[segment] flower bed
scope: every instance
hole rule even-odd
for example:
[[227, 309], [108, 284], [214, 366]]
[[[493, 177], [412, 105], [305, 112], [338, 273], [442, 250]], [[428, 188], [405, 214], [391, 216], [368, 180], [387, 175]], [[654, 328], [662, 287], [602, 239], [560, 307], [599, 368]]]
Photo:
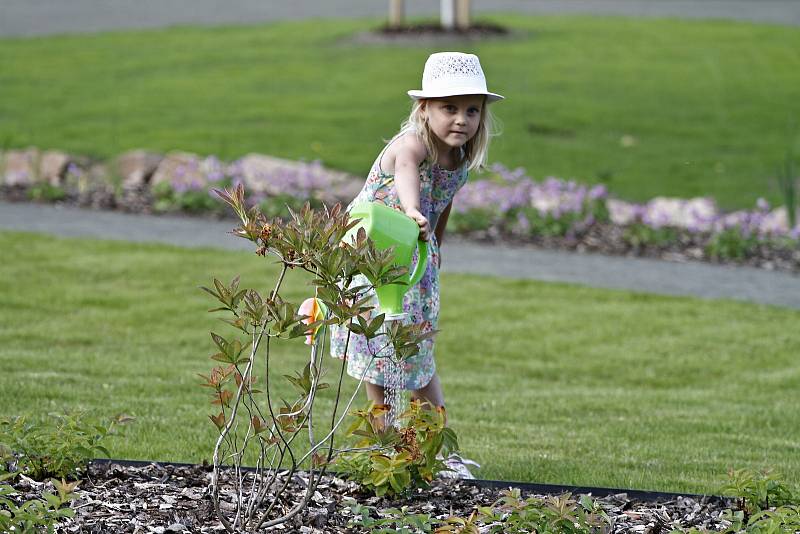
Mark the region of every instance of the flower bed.
[[[86, 480], [79, 485], [73, 505], [76, 517], [61, 520], [58, 527], [60, 532], [223, 532], [212, 507], [209, 490], [210, 471], [202, 466], [183, 466], [161, 465], [126, 466], [115, 463], [98, 463], [90, 466]], [[524, 508], [529, 503], [522, 500], [533, 496], [527, 491], [514, 498], [515, 493], [474, 482], [438, 479], [431, 488], [399, 499], [374, 497], [362, 492], [356, 484], [328, 475], [319, 486], [308, 508], [280, 531], [306, 533], [431, 532], [438, 527], [459, 526], [455, 518], [467, 521], [478, 506], [493, 507], [501, 514], [509, 513], [498, 500], [508, 496]], [[696, 528], [720, 531], [732, 524], [723, 517], [723, 511], [731, 504], [722, 499], [681, 497], [650, 502], [620, 494], [593, 499], [606, 529], [581, 530], [576, 527], [556, 532], [638, 532]], [[20, 498], [30, 501], [52, 486], [23, 477], [15, 485]], [[290, 480], [289, 493], [297, 499], [305, 490], [306, 481], [302, 472]], [[567, 513], [580, 506], [578, 494], [568, 501], [560, 501]], [[554, 501], [557, 497], [537, 495], [544, 502]], [[461, 532], [457, 530], [443, 530], [439, 532]], [[490, 531], [484, 526], [482, 532]]]
[[[800, 272], [800, 224], [793, 224], [785, 207], [772, 208], [761, 198], [753, 209], [723, 213], [711, 198], [680, 199], [659, 197], [639, 205], [611, 197], [603, 185], [590, 186], [551, 177], [536, 182], [522, 169], [510, 170], [497, 164], [485, 179], [471, 181], [457, 194], [448, 230], [479, 240], [531, 243], [545, 247], [686, 261], [693, 260], [750, 265], [763, 268]], [[324, 168], [319, 162], [301, 163], [252, 154], [228, 164], [216, 158], [176, 152], [165, 156], [137, 151], [127, 152], [111, 163], [93, 163], [84, 158], [32, 149], [0, 153], [0, 194], [7, 199], [70, 203], [85, 206], [148, 213], [178, 212], [224, 216], [224, 207], [209, 191], [244, 183], [253, 201], [269, 217], [286, 214], [286, 205], [294, 209], [309, 201], [314, 206], [350, 201], [362, 186], [362, 179]]]
[[759, 199], [754, 210], [722, 213], [711, 198], [680, 199], [658, 197], [644, 204], [630, 203], [610, 197], [604, 185], [588, 186], [551, 177], [539, 182], [528, 177], [523, 169], [510, 170], [500, 165], [494, 165], [490, 178], [469, 182], [455, 197], [448, 228], [478, 239], [506, 239], [568, 249], [683, 260], [700, 260], [741, 263], [772, 269], [800, 271], [800, 224], [791, 228], [786, 208], [771, 209], [765, 200]]

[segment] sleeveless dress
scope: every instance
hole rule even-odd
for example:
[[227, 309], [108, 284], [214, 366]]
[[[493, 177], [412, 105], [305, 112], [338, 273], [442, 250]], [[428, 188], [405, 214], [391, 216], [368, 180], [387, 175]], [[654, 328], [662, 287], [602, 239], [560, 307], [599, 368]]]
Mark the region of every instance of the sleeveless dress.
[[[423, 333], [437, 329], [440, 303], [439, 286], [439, 247], [433, 232], [428, 243], [429, 256], [426, 270], [419, 283], [409, 289], [404, 297], [403, 308], [407, 315], [405, 323], [423, 324]], [[344, 359], [347, 345], [347, 373], [358, 380], [363, 376], [365, 381], [384, 387], [384, 358], [375, 358], [370, 366], [371, 354], [378, 353], [386, 341], [380, 338], [368, 342], [364, 336], [352, 333], [347, 342], [348, 330], [345, 326], [332, 326], [331, 331], [331, 356]], [[419, 165], [420, 193], [420, 211], [428, 219], [431, 229], [435, 229], [440, 216], [452, 200], [458, 190], [466, 183], [468, 175], [465, 165], [453, 171], [442, 168], [437, 164], [431, 164], [426, 160]], [[402, 208], [395, 186], [394, 176], [381, 171], [380, 163], [385, 147], [372, 166], [364, 186], [348, 208], [358, 202], [377, 201], [402, 212]], [[433, 377], [435, 370], [433, 339], [426, 339], [420, 345], [420, 352], [404, 361], [405, 381], [404, 390], [416, 390], [426, 386]], [[353, 285], [369, 285], [365, 277], [358, 275], [354, 280]], [[377, 299], [372, 289], [371, 298], [367, 305], [377, 306]], [[377, 309], [370, 313], [370, 320], [376, 315]], [[417, 261], [415, 252], [413, 264]]]

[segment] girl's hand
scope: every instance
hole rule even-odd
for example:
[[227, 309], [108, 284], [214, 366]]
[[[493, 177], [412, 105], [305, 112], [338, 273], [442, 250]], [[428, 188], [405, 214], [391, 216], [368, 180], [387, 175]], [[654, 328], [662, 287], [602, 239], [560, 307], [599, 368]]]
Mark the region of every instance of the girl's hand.
[[419, 225], [420, 229], [420, 240], [428, 241], [430, 236], [431, 230], [430, 225], [428, 219], [421, 214], [417, 209], [413, 208], [405, 211], [405, 214], [411, 218]]

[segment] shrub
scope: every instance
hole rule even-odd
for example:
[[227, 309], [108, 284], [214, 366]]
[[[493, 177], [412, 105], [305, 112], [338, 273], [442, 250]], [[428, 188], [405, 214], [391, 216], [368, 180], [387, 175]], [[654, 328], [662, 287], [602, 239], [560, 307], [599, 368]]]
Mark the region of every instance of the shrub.
[[445, 427], [445, 414], [443, 408], [432, 409], [429, 405], [416, 400], [410, 403], [410, 408], [399, 417], [401, 424], [398, 428], [391, 426], [385, 427], [379, 422], [388, 409], [385, 405], [370, 405], [369, 409], [352, 412], [355, 419], [345, 434], [361, 438], [355, 444], [356, 450], [343, 453], [336, 459], [336, 464], [342, 474], [360, 484], [378, 496], [402, 494], [413, 488], [427, 487], [436, 475], [447, 467], [440, 458], [458, 450], [457, 438], [452, 429]]
[[651, 246], [661, 247], [677, 241], [679, 238], [679, 233], [677, 229], [670, 227], [655, 227], [640, 223], [635, 223], [626, 227], [623, 233], [624, 240], [632, 247], [637, 248]]
[[83, 413], [63, 415], [52, 415], [50, 419], [39, 421], [31, 421], [25, 416], [0, 419], [0, 466], [9, 472], [19, 472], [36, 480], [43, 480], [50, 477], [74, 479], [85, 469], [89, 461], [99, 454], [110, 456], [103, 443], [111, 434], [115, 426], [132, 419], [126, 416], [119, 416], [114, 420], [104, 424], [94, 424], [86, 419]]
[[752, 255], [759, 243], [758, 237], [754, 234], [747, 233], [738, 228], [729, 228], [718, 233], [712, 234], [706, 246], [706, 252], [709, 257], [717, 259], [728, 260], [743, 260]]
[[[240, 224], [233, 233], [254, 243], [257, 255], [277, 257], [281, 268], [271, 291], [263, 295], [253, 288], [240, 288], [238, 276], [227, 285], [214, 278], [212, 286], [202, 288], [220, 304], [212, 312], [225, 312], [232, 334], [210, 333], [216, 352], [210, 357], [221, 365], [214, 367], [201, 384], [211, 390], [211, 403], [218, 408], [209, 416], [219, 433], [214, 447], [211, 498], [223, 527], [230, 532], [251, 531], [283, 524], [306, 507], [322, 475], [337, 454], [333, 439], [359, 389], [355, 390], [340, 414], [340, 393], [346, 362], [341, 361], [331, 413], [314, 410], [318, 391], [331, 386], [322, 382], [327, 326], [338, 324], [369, 339], [383, 339], [394, 360], [417, 354], [420, 342], [428, 337], [418, 326], [394, 322], [386, 326], [383, 313], [367, 322], [362, 315], [371, 309], [363, 292], [378, 285], [396, 282], [408, 269], [394, 266], [392, 250], [377, 250], [362, 229], [353, 242], [343, 243], [344, 237], [355, 224], [339, 206], [315, 212], [307, 203], [299, 213], [289, 209], [289, 219], [267, 219], [257, 205], [249, 207], [244, 198], [244, 189], [240, 184], [232, 191], [215, 191], [237, 214]], [[275, 379], [269, 366], [270, 358], [284, 344], [310, 336], [310, 357], [302, 369], [285, 377], [295, 388], [298, 396], [277, 402], [272, 391]], [[281, 297], [282, 286], [290, 270], [311, 273], [314, 296], [326, 311], [319, 318], [298, 313], [299, 307]], [[307, 491], [284, 508], [288, 482], [299, 468], [306, 469]], [[427, 422], [419, 431], [445, 433], [438, 425], [439, 412], [414, 414], [415, 420]], [[220, 474], [227, 465], [233, 465], [232, 487], [223, 488]], [[255, 457], [258, 468], [253, 476], [239, 469], [248, 457]], [[428, 477], [431, 466], [427, 463], [416, 470], [420, 478]], [[302, 436], [308, 437], [306, 452], [294, 451]], [[368, 285], [352, 285], [358, 273], [367, 278]], [[382, 349], [371, 358], [387, 357]], [[257, 383], [264, 383], [263, 393], [256, 389]]]
[[38, 201], [55, 202], [62, 200], [67, 196], [63, 188], [46, 183], [39, 183], [32, 186], [28, 190], [28, 197], [32, 200]]
[[9, 477], [0, 470], [0, 532], [9, 532], [30, 533], [41, 532], [43, 528], [49, 533], [55, 532], [55, 525], [63, 518], [74, 517], [75, 511], [68, 506], [69, 502], [76, 498], [74, 491], [78, 486], [78, 482], [69, 483], [63, 480], [51, 480], [57, 493], [43, 492], [42, 497], [20, 502], [13, 497], [18, 493], [10, 486], [1, 482]]

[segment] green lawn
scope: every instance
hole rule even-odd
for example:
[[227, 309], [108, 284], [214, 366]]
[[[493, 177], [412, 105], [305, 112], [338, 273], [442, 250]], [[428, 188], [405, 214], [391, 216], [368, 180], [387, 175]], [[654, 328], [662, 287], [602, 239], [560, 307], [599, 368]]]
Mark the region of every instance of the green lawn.
[[[364, 175], [385, 138], [390, 138], [409, 109], [405, 90], [418, 87], [426, 55], [442, 47], [479, 53], [493, 89], [509, 97], [494, 109], [504, 123], [504, 135], [493, 145], [492, 159], [512, 167], [524, 166], [535, 179], [551, 175], [588, 182], [606, 181], [617, 196], [640, 201], [658, 195], [714, 195], [725, 208], [750, 207], [758, 196], [780, 201], [771, 178], [791, 141], [790, 120], [800, 123], [800, 33], [796, 28], [735, 22], [515, 15], [486, 18], [512, 28], [515, 39], [441, 45], [371, 46], [355, 43], [351, 36], [378, 26], [377, 20], [292, 22], [251, 27], [191, 28], [0, 40], [0, 144], [61, 148], [104, 158], [138, 146], [162, 151], [184, 149], [231, 159], [253, 151], [291, 158], [322, 159], [327, 165]], [[622, 147], [622, 136], [633, 136], [635, 146]]]
[[[791, 482], [800, 476], [800, 380], [798, 311], [723, 301], [707, 301], [474, 276], [444, 275], [443, 308], [436, 354], [452, 420], [466, 455], [483, 463], [482, 478], [683, 491], [716, 491], [728, 468], [776, 468]], [[181, 249], [167, 246], [56, 238], [0, 231], [0, 401], [4, 415], [87, 409], [98, 415], [132, 414], [138, 419], [109, 445], [114, 457], [195, 462], [210, 458], [215, 431], [207, 417], [212, 407], [196, 373], [207, 373], [212, 364], [209, 330], [224, 332], [226, 327], [205, 311], [214, 304], [196, 287], [208, 284], [213, 275], [227, 280], [240, 272], [243, 285], [265, 290], [275, 281], [272, 263], [247, 253]], [[274, 354], [277, 375], [299, 369], [306, 347], [299, 341]], [[305, 283], [294, 275], [288, 279], [286, 296], [297, 301], [306, 295]], [[328, 358], [330, 382], [339, 374], [335, 361]]]

